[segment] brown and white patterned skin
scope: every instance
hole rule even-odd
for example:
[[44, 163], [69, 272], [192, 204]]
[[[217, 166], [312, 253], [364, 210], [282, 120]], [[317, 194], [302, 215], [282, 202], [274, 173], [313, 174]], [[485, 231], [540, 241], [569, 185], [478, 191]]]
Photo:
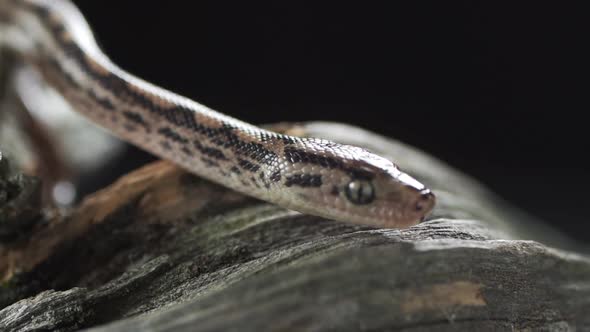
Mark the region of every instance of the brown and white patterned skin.
[[133, 76], [113, 64], [99, 49], [85, 20], [73, 4], [66, 0], [0, 0], [0, 47], [16, 53], [24, 62], [35, 67], [46, 81], [66, 98], [76, 110], [123, 139], [177, 164], [198, 175], [243, 193], [298, 211], [341, 221], [381, 227], [400, 228], [416, 224], [432, 210], [435, 202], [434, 195], [420, 183], [398, 169], [392, 162], [358, 147], [343, 145], [320, 139], [291, 137], [264, 130], [214, 111], [193, 101], [160, 88]]

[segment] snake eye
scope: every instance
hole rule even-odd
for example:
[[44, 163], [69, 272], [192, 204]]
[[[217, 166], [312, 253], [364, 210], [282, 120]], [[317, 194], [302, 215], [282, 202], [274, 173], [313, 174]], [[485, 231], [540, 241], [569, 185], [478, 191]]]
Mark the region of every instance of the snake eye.
[[346, 196], [351, 203], [358, 205], [363, 205], [371, 203], [375, 197], [375, 191], [373, 186], [371, 182], [366, 180], [361, 180], [355, 179], [348, 183], [345, 189]]

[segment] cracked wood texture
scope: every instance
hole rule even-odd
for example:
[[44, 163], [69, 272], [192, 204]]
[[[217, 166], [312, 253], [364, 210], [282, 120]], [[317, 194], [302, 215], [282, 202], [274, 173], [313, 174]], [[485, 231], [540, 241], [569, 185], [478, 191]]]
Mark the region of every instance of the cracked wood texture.
[[[298, 134], [311, 135], [363, 146], [392, 159], [434, 190], [439, 204], [428, 221], [406, 230], [378, 229], [349, 225], [292, 212], [241, 195], [191, 175], [166, 162], [158, 162], [128, 174], [110, 186], [94, 194], [66, 214], [53, 211], [30, 213], [32, 204], [27, 205], [24, 213], [0, 222], [7, 235], [13, 227], [17, 236], [0, 239], [0, 331], [72, 331], [86, 328], [95, 331], [389, 331], [393, 330], [414, 331], [581, 331], [590, 329], [590, 261], [583, 248], [499, 199], [475, 181], [415, 149], [355, 127], [329, 123], [307, 123], [295, 128]], [[0, 218], [11, 197], [33, 197], [35, 181], [25, 181], [3, 174], [0, 180], [0, 191], [9, 184], [30, 196], [0, 195]], [[17, 228], [19, 221], [28, 227]]]

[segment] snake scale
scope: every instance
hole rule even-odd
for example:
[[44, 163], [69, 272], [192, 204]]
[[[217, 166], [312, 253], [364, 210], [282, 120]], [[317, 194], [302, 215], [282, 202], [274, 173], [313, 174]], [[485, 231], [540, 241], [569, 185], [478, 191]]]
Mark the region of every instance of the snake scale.
[[400, 170], [390, 161], [361, 148], [320, 139], [294, 137], [265, 130], [217, 112], [193, 101], [153, 85], [130, 74], [113, 64], [99, 48], [85, 19], [75, 6], [67, 0], [0, 0], [0, 48], [13, 53], [26, 64], [34, 67], [48, 84], [64, 96], [74, 109], [121, 138], [167, 160], [171, 161], [193, 173], [240, 192], [297, 211], [340, 221], [380, 227], [399, 228], [411, 226], [422, 220], [433, 208], [436, 200], [430, 190], [413, 178]]

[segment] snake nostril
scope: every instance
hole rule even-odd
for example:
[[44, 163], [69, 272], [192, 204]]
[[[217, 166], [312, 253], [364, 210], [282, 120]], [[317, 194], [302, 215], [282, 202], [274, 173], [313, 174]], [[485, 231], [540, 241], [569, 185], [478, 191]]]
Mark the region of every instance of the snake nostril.
[[415, 210], [418, 212], [423, 210], [424, 208], [423, 204], [420, 202], [418, 202], [415, 206]]
[[417, 200], [415, 206], [415, 211], [419, 212], [422, 211], [426, 210], [433, 200], [434, 196], [430, 190], [426, 189], [422, 191], [421, 190], [420, 196]]

